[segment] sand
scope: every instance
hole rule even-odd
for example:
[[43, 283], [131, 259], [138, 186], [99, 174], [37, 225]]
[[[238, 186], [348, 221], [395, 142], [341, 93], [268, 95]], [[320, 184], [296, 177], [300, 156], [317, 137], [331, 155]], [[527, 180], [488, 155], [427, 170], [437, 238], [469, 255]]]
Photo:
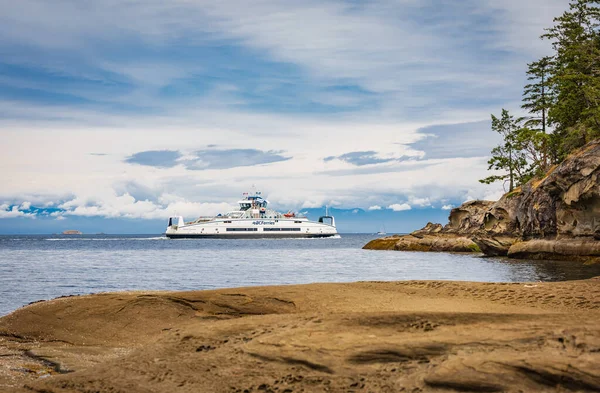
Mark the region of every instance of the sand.
[[185, 292], [141, 292], [111, 293], [63, 298], [32, 304], [0, 319], [0, 391], [13, 392], [383, 392], [458, 391], [600, 391], [600, 278], [556, 283], [486, 283], [423, 281], [299, 285]]

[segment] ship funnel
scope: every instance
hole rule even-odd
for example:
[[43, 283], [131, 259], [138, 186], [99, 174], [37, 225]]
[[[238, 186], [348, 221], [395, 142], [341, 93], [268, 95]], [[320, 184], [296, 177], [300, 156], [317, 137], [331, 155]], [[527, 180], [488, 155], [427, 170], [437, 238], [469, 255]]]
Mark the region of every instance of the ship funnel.
[[335, 227], [335, 219], [333, 216], [325, 215], [327, 216], [323, 216], [319, 217], [318, 222], [330, 225], [333, 227]]
[[178, 229], [176, 228], [178, 227], [184, 226], [184, 221], [182, 216], [179, 216], [175, 217], [170, 217], [168, 223], [168, 228]]

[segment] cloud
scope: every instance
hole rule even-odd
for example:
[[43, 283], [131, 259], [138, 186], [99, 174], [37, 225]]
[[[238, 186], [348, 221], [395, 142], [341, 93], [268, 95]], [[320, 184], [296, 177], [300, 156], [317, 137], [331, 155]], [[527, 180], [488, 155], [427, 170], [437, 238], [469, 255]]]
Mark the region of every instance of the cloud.
[[351, 152], [343, 154], [339, 156], [329, 156], [323, 159], [326, 162], [331, 161], [335, 159], [347, 162], [353, 165], [360, 166], [376, 164], [385, 163], [394, 160], [394, 158], [381, 158], [377, 156], [377, 152], [373, 151], [359, 151], [355, 152]]
[[[481, 185], [476, 180], [486, 176], [486, 157], [495, 143], [488, 116], [504, 107], [518, 110], [527, 63], [546, 53], [548, 45], [537, 38], [566, 6], [565, 0], [468, 0], [459, 4], [445, 1], [377, 0], [370, 2], [309, 0], [292, 4], [275, 0], [258, 1], [250, 10], [242, 0], [215, 2], [175, 0], [171, 2], [108, 0], [81, 7], [72, 1], [45, 2], [22, 0], [15, 6], [6, 1], [0, 20], [0, 130], [4, 141], [0, 146], [0, 203], [8, 203], [9, 213], [25, 199], [40, 207], [43, 203], [77, 201], [66, 210], [72, 214], [95, 214], [108, 217], [151, 217], [166, 214], [175, 203], [188, 213], [237, 199], [237, 195], [257, 183], [285, 208], [328, 205], [332, 200], [346, 207], [393, 206], [399, 200], [413, 206], [459, 204], [468, 196], [476, 199], [500, 194], [502, 185]], [[26, 162], [13, 159], [15, 152], [28, 153]]]
[[476, 157], [489, 156], [491, 149], [500, 143], [501, 139], [498, 133], [491, 130], [491, 122], [486, 120], [477, 122], [457, 124], [441, 125], [430, 126], [419, 129], [418, 132], [426, 136], [409, 146], [418, 151], [424, 151], [424, 159], [439, 159], [459, 157]]
[[378, 210], [382, 210], [382, 207], [378, 205], [375, 205], [371, 206], [367, 209], [370, 211]]
[[113, 194], [98, 200], [82, 198], [77, 198], [66, 201], [57, 207], [62, 210], [51, 213], [50, 216], [62, 219], [68, 216], [119, 218], [142, 219], [165, 219], [170, 216], [176, 216], [181, 215], [187, 218], [193, 218], [204, 215], [214, 216], [219, 213], [223, 213], [235, 209], [232, 205], [225, 203], [207, 203], [191, 202], [179, 197], [169, 194], [162, 194], [157, 201], [137, 200], [127, 193], [122, 195]]
[[190, 170], [225, 169], [240, 167], [260, 165], [290, 160], [292, 158], [281, 155], [282, 151], [264, 151], [256, 149], [204, 149], [185, 155], [179, 151], [164, 150], [154, 151], [145, 151], [136, 153], [127, 158], [125, 162], [129, 163], [155, 167], [160, 168], [170, 168], [180, 164]]
[[449, 204], [447, 205], [443, 205], [441, 209], [444, 210], [450, 210], [454, 208], [454, 206]]
[[255, 149], [205, 149], [194, 152], [194, 158], [183, 161], [184, 165], [189, 169], [193, 170], [216, 169], [226, 169], [238, 167], [252, 166], [272, 163], [290, 160], [292, 158], [281, 155], [284, 152], [275, 150], [265, 151]]
[[36, 215], [34, 212], [30, 213], [22, 210], [29, 210], [30, 205], [27, 201], [19, 206], [16, 205], [12, 206], [5, 204], [0, 205], [0, 219], [5, 218], [12, 218], [21, 217], [35, 219]]
[[410, 210], [412, 209], [410, 205], [406, 203], [402, 203], [404, 204], [393, 204], [388, 206], [387, 208], [392, 210], [396, 212]]
[[413, 196], [409, 197], [409, 203], [412, 205], [416, 205], [422, 207], [426, 207], [431, 206], [431, 202], [429, 198], [430, 197], [418, 197]]
[[157, 167], [158, 168], [168, 168], [177, 165], [177, 159], [181, 157], [181, 153], [177, 151], [165, 150], [155, 150], [151, 151], [145, 151], [136, 153], [125, 159], [126, 163]]
[[499, 106], [520, 91], [526, 61], [539, 57], [541, 47], [548, 48], [538, 37], [567, 4], [560, 0], [530, 0], [526, 6], [515, 0], [469, 0], [458, 5], [440, 1], [429, 2], [381, 0], [358, 5], [353, 2], [309, 0], [292, 5], [275, 0], [263, 0], [247, 11], [242, 0], [209, 3], [178, 0], [168, 3], [152, 0], [143, 3], [118, 0], [96, 2], [93, 7], [83, 8], [67, 1], [52, 6], [33, 0], [21, 0], [18, 7], [5, 7], [0, 30], [4, 64], [12, 72], [1, 82], [13, 88], [11, 96], [29, 99], [46, 95], [46, 102], [56, 102], [52, 94], [75, 98], [88, 105], [100, 105], [103, 110], [115, 111], [115, 103], [120, 103], [119, 110], [137, 109], [150, 113], [174, 113], [183, 105], [198, 109], [199, 100], [209, 93], [218, 95], [237, 109], [291, 108], [317, 114], [347, 107], [376, 119], [417, 119], [433, 122], [445, 116], [463, 119], [466, 111]]

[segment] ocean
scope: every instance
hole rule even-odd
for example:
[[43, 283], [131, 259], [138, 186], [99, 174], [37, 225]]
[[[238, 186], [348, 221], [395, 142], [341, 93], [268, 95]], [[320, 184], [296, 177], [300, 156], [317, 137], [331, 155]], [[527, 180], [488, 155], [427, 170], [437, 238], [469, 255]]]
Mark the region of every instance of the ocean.
[[127, 290], [195, 290], [233, 287], [330, 282], [417, 280], [452, 280], [490, 282], [551, 281], [583, 279], [600, 275], [600, 265], [587, 266], [581, 263], [548, 261], [523, 261], [458, 254], [361, 250], [362, 246], [377, 236], [365, 234], [343, 234], [338, 238], [316, 239], [281, 239], [247, 240], [191, 239], [170, 240], [160, 235], [70, 235], [0, 236], [0, 315], [4, 315], [28, 303], [63, 296]]

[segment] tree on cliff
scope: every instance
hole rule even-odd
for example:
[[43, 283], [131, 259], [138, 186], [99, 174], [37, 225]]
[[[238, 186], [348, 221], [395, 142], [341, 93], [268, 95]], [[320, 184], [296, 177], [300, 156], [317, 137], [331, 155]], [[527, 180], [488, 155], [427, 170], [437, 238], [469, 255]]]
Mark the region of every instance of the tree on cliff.
[[600, 0], [575, 0], [570, 3], [568, 11], [564, 12], [561, 16], [554, 19], [555, 25], [549, 29], [542, 37], [550, 40], [555, 51], [553, 72], [550, 81], [551, 87], [556, 95], [556, 99], [549, 108], [548, 113], [550, 123], [555, 127], [555, 134], [560, 142], [558, 158], [562, 159], [571, 151], [600, 136]]
[[488, 162], [488, 170], [505, 171], [503, 175], [493, 175], [479, 181], [487, 184], [497, 181], [509, 182], [509, 190], [535, 176], [543, 176], [549, 169], [550, 165], [559, 163], [572, 151], [595, 139], [600, 137], [600, 0], [572, 0], [568, 10], [554, 20], [554, 25], [540, 38], [551, 40], [555, 54], [528, 64], [528, 84], [524, 87], [522, 108], [529, 112], [529, 116], [515, 119], [503, 109], [500, 120], [492, 115], [492, 130], [501, 133], [505, 142], [492, 150], [492, 157]]
[[544, 173], [549, 169], [550, 162], [556, 162], [558, 158], [556, 138], [553, 138], [554, 134], [549, 134], [548, 123], [548, 112], [555, 101], [551, 83], [552, 68], [554, 64], [552, 57], [546, 56], [538, 61], [528, 64], [527, 78], [529, 82], [524, 88], [522, 108], [528, 110], [530, 116], [522, 118], [523, 124], [526, 129], [521, 132], [520, 138], [520, 142], [528, 153], [531, 162], [533, 167], [533, 172], [537, 174]]
[[504, 171], [506, 173], [499, 175], [492, 175], [480, 180], [481, 183], [488, 184], [498, 181], [508, 182], [509, 187], [508, 192], [512, 191], [514, 187], [528, 180], [531, 176], [527, 168], [528, 166], [527, 158], [522, 149], [522, 134], [523, 130], [520, 119], [515, 119], [506, 109], [502, 109], [501, 118], [491, 115], [492, 123], [492, 129], [500, 134], [503, 138], [503, 143], [492, 150], [492, 156], [488, 161], [488, 170]]

